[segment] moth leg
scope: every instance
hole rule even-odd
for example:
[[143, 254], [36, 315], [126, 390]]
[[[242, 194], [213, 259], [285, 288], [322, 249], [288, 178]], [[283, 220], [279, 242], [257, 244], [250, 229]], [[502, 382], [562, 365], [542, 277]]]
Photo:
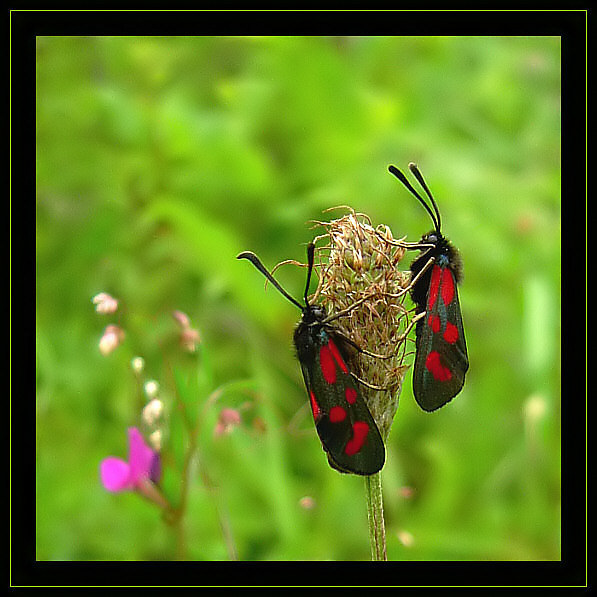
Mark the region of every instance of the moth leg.
[[342, 340], [349, 344], [359, 352], [368, 356], [375, 357], [373, 358], [388, 359], [394, 355], [383, 355], [371, 352], [367, 350], [362, 348], [356, 343], [344, 334], [338, 330], [334, 330], [334, 334], [341, 337]]
[[374, 390], [381, 391], [386, 391], [390, 389], [391, 388], [386, 387], [376, 386], [365, 381], [352, 372], [350, 372], [350, 374], [356, 381], [369, 388]]
[[[384, 355], [375, 353], [362, 348], [356, 343], [354, 341], [338, 330], [334, 330], [334, 335], [339, 336], [344, 341], [361, 353], [374, 358], [385, 359], [393, 358], [394, 354], [388, 354]], [[406, 329], [394, 342], [398, 343], [402, 342], [408, 335], [410, 331], [419, 320], [425, 316], [426, 312], [418, 313], [411, 321]]]

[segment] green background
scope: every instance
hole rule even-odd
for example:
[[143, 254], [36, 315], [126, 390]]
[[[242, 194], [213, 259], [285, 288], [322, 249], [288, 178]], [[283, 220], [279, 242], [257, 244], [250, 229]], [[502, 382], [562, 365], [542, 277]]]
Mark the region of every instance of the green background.
[[[313, 427], [290, 337], [300, 312], [272, 289], [248, 263], [234, 260], [239, 250], [255, 250], [269, 268], [283, 259], [304, 259], [305, 243], [321, 231], [309, 229], [308, 220], [325, 218], [324, 208], [348, 204], [414, 242], [431, 227], [427, 214], [386, 169], [417, 161], [441, 207], [444, 233], [460, 248], [466, 266], [460, 297], [471, 363], [464, 390], [451, 404], [429, 415], [414, 404], [409, 371], [390, 437], [383, 477], [389, 559], [401, 560], [559, 560], [560, 556], [560, 41], [557, 37], [277, 37], [119, 38], [47, 37], [37, 39], [37, 496], [37, 558], [42, 560], [121, 559], [369, 559], [363, 478], [338, 474], [328, 466]], [[199, 426], [197, 458], [192, 463], [183, 538], [164, 522], [157, 507], [133, 493], [108, 494], [98, 480], [98, 465], [107, 455], [127, 456], [126, 427], [139, 424], [143, 379], [157, 379], [168, 414], [163, 423], [169, 457], [163, 488], [174, 497], [180, 480], [175, 471], [186, 446], [176, 405], [181, 399]], [[173, 309], [185, 311], [203, 339], [197, 356], [185, 355], [177, 346]], [[119, 323], [126, 332], [125, 342], [106, 358], [97, 349], [106, 324]], [[213, 437], [219, 409], [240, 406], [243, 423], [226, 436]], [[104, 290], [122, 301], [115, 315], [97, 315], [90, 298]], [[289, 266], [278, 271], [282, 285], [299, 298], [305, 271]], [[138, 354], [147, 360], [141, 380], [135, 378], [129, 360]], [[206, 405], [209, 394], [226, 384], [218, 400]], [[314, 508], [300, 507], [303, 496], [314, 498]]]

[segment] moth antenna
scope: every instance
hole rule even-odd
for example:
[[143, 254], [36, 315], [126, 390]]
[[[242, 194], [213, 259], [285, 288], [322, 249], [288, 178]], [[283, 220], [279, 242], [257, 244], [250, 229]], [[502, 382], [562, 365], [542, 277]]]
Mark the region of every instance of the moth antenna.
[[425, 191], [427, 195], [431, 201], [437, 216], [437, 226], [436, 228], [437, 232], [441, 232], [441, 218], [439, 210], [437, 204], [434, 199], [431, 192], [422, 175], [422, 174], [414, 162], [409, 163], [409, 168], [420, 184]]
[[[439, 227], [439, 223], [437, 217], [433, 212], [426, 202], [410, 183], [405, 176], [399, 169], [392, 165], [388, 167], [388, 171], [398, 178], [403, 184], [420, 202], [424, 207], [431, 217], [436, 230], [438, 232], [440, 231]], [[434, 207], [436, 202], [433, 202]]]
[[304, 297], [306, 308], [309, 309], [310, 307], [308, 300], [308, 293], [314, 262], [314, 252], [315, 246], [313, 242], [310, 242], [307, 247], [308, 270], [306, 284], [304, 293]]
[[[284, 290], [280, 285], [265, 267], [256, 254], [250, 251], [245, 251], [237, 255], [237, 259], [247, 259], [275, 286], [277, 290], [291, 302], [297, 306], [302, 312], [306, 308]], [[309, 270], [309, 277], [310, 275], [311, 267]]]

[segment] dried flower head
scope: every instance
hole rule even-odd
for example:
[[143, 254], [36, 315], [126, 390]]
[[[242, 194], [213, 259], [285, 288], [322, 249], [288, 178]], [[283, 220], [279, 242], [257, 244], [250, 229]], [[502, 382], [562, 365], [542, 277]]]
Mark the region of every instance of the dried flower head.
[[407, 342], [406, 337], [412, 325], [413, 310], [403, 305], [410, 286], [410, 271], [400, 271], [398, 266], [406, 251], [406, 243], [394, 238], [389, 227], [384, 225], [373, 227], [369, 218], [349, 208], [350, 213], [336, 220], [318, 223], [326, 228], [327, 233], [315, 239], [328, 239], [328, 244], [319, 248], [319, 286], [316, 295], [329, 314], [346, 311], [345, 315], [334, 321], [340, 331], [361, 348], [381, 356], [374, 357], [355, 351], [349, 363], [353, 373], [368, 385], [361, 384], [362, 393], [383, 437], [387, 437], [397, 406], [406, 366]]

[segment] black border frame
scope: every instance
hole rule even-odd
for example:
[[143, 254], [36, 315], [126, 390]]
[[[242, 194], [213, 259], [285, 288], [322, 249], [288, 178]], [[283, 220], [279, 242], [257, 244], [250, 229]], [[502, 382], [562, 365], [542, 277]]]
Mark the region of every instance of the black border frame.
[[[9, 15], [10, 41], [11, 154], [10, 191], [11, 394], [10, 439], [11, 545], [10, 586], [315, 586], [472, 587], [536, 586], [540, 587], [587, 586], [587, 387], [586, 283], [587, 273], [587, 98], [588, 10], [575, 9], [556, 11], [169, 11], [36, 11], [12, 10]], [[562, 354], [563, 379], [583, 380], [579, 388], [562, 387], [562, 559], [558, 562], [178, 562], [39, 562], [35, 560], [35, 434], [35, 376], [31, 370], [35, 357], [35, 225], [35, 95], [36, 35], [200, 35], [244, 34], [443, 35], [554, 35], [562, 37], [562, 222], [563, 246], [574, 248], [562, 255]], [[579, 220], [584, 216], [584, 235], [580, 234]], [[578, 237], [585, 238], [584, 250], [578, 247]]]

